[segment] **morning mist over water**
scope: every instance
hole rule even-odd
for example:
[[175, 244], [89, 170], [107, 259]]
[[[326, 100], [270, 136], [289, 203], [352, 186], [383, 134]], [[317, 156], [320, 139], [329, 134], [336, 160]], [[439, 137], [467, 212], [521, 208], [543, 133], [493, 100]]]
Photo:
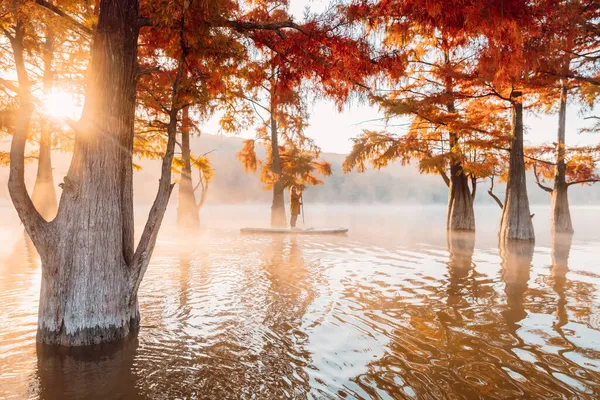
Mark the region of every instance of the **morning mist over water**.
[[600, 358], [595, 350], [600, 344], [600, 258], [599, 207], [572, 207], [576, 232], [571, 241], [553, 238], [549, 231], [549, 207], [533, 207], [537, 238], [535, 246], [499, 249], [497, 233], [498, 207], [477, 207], [478, 233], [445, 236], [445, 207], [436, 205], [352, 206], [306, 205], [306, 225], [350, 227], [348, 236], [283, 236], [239, 235], [240, 226], [256, 226], [269, 215], [268, 204], [249, 205], [206, 206], [201, 213], [202, 228], [199, 238], [177, 236], [173, 206], [168, 212], [147, 277], [140, 289], [141, 326], [138, 336], [114, 345], [105, 345], [100, 353], [91, 349], [36, 351], [35, 336], [40, 274], [39, 260], [9, 208], [3, 208], [0, 236], [5, 244], [0, 255], [0, 299], [3, 303], [0, 328], [2, 346], [0, 396], [22, 398], [247, 398], [250, 393], [261, 398], [411, 397], [436, 398], [451, 391], [465, 396], [505, 398], [534, 397], [541, 391], [552, 397], [597, 397], [600, 393]]

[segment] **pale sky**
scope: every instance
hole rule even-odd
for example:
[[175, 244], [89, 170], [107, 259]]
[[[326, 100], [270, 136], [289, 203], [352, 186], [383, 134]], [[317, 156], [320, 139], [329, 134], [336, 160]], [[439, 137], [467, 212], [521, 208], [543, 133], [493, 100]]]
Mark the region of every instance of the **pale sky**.
[[[376, 107], [355, 102], [345, 105], [344, 110], [340, 113], [331, 101], [319, 100], [309, 106], [310, 119], [306, 134], [316, 142], [324, 152], [343, 153], [349, 153], [351, 146], [351, 138], [360, 134], [363, 129], [378, 130], [383, 130], [385, 126], [381, 114]], [[530, 144], [550, 143], [556, 139], [558, 114], [538, 116], [526, 112], [525, 117], [526, 134], [525, 140]], [[597, 144], [600, 140], [600, 135], [578, 134], [580, 128], [591, 125], [589, 121], [584, 121], [583, 116], [578, 114], [580, 108], [571, 106], [568, 110], [567, 121], [567, 144], [571, 146]], [[305, 8], [309, 7], [312, 12], [321, 12], [327, 9], [330, 4], [329, 0], [290, 0], [290, 10], [296, 21], [302, 21]], [[73, 118], [78, 118], [81, 104], [76, 107], [64, 107], [61, 101], [50, 97], [46, 102], [50, 109], [62, 108], [74, 115], [67, 115]], [[212, 134], [219, 134], [218, 115], [201, 124], [201, 131]], [[249, 128], [239, 133], [240, 137], [254, 137], [256, 127]], [[7, 79], [16, 79], [16, 77], [2, 76]], [[596, 109], [596, 115], [600, 114], [600, 110]]]
[[[333, 102], [326, 100], [319, 100], [309, 107], [309, 126], [306, 132], [307, 136], [315, 140], [324, 152], [341, 153], [349, 153], [351, 146], [350, 139], [361, 133], [363, 129], [382, 130], [386, 127], [381, 119], [383, 115], [374, 107], [367, 104], [349, 104], [345, 106], [343, 112], [339, 113]], [[525, 141], [529, 144], [551, 143], [556, 140], [558, 115], [547, 115], [537, 116], [526, 112], [524, 118], [526, 130]], [[596, 144], [600, 141], [600, 134], [593, 135], [577, 133], [580, 129], [591, 124], [590, 121], [584, 121], [583, 116], [578, 115], [579, 107], [568, 107], [566, 141], [569, 146]], [[290, 0], [290, 11], [297, 21], [302, 21], [305, 8], [309, 7], [312, 12], [321, 12], [327, 9], [330, 3], [328, 0]], [[203, 124], [203, 131], [215, 135], [219, 130], [217, 117]], [[255, 131], [254, 127], [239, 133], [243, 137], [252, 137]], [[600, 110], [596, 110], [596, 115], [600, 114]]]

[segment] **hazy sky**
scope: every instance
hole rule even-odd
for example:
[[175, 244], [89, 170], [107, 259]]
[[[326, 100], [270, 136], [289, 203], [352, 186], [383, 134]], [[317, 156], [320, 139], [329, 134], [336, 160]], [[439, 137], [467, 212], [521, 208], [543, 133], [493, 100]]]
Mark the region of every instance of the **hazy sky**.
[[[379, 130], [384, 128], [384, 122], [379, 119], [383, 116], [376, 107], [365, 104], [348, 104], [342, 113], [337, 112], [337, 108], [331, 101], [320, 100], [309, 107], [310, 117], [310, 125], [306, 133], [326, 152], [345, 153], [349, 152], [351, 145], [350, 138], [360, 134], [363, 129]], [[525, 141], [536, 144], [554, 141], [556, 136], [558, 115], [538, 116], [526, 112], [525, 116], [526, 134]], [[582, 116], [578, 115], [578, 107], [570, 107], [567, 116], [567, 145], [582, 145], [600, 142], [600, 135], [582, 135], [578, 133], [580, 128], [590, 125], [589, 121], [584, 121]], [[301, 21], [305, 8], [309, 7], [311, 11], [318, 12], [325, 10], [330, 3], [326, 0], [322, 1], [314, 0], [290, 0], [290, 10], [297, 21]], [[214, 119], [204, 124], [204, 131], [208, 133], [218, 133], [218, 121]], [[250, 137], [255, 133], [253, 128], [240, 133], [241, 136]]]
[[[315, 140], [324, 152], [346, 153], [350, 151], [351, 145], [350, 139], [360, 134], [363, 129], [382, 130], [386, 127], [381, 119], [382, 115], [376, 107], [355, 102], [345, 106], [340, 114], [332, 101], [320, 100], [309, 106], [310, 120], [306, 134]], [[526, 135], [525, 140], [529, 143], [537, 144], [545, 142], [555, 141], [558, 115], [549, 115], [537, 116], [530, 113], [525, 114]], [[589, 121], [584, 121], [582, 116], [578, 114], [579, 107], [570, 107], [567, 116], [567, 144], [572, 145], [582, 145], [600, 142], [600, 134], [592, 135], [579, 135], [579, 128], [590, 125]], [[290, 10], [297, 21], [301, 21], [306, 7], [315, 12], [325, 11], [330, 4], [328, 0], [290, 0]], [[202, 124], [202, 131], [213, 134], [219, 133], [218, 116]], [[255, 132], [255, 127], [250, 127], [239, 134], [243, 137], [252, 137]], [[63, 106], [56, 99], [49, 99], [55, 108]], [[70, 117], [77, 118], [80, 111], [80, 106], [75, 109]], [[16, 79], [16, 77], [5, 75], [5, 79]], [[600, 114], [600, 110], [596, 110], [596, 115]]]

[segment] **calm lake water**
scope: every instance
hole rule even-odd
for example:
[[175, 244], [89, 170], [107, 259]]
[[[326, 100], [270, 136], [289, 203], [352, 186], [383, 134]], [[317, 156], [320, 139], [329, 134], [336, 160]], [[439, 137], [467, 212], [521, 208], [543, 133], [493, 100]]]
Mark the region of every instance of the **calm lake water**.
[[477, 237], [458, 236], [447, 239], [444, 227], [445, 207], [401, 206], [307, 207], [307, 226], [351, 228], [348, 237], [240, 236], [240, 226], [266, 226], [269, 206], [237, 207], [206, 207], [202, 213], [203, 231], [198, 238], [177, 239], [170, 213], [139, 295], [142, 319], [140, 333], [121, 343], [91, 349], [57, 350], [36, 346], [35, 335], [40, 279], [39, 258], [26, 242], [12, 209], [0, 208], [0, 377], [0, 398], [86, 399], [177, 398], [246, 399], [313, 398], [435, 399], [450, 398], [600, 398], [600, 208], [572, 208], [576, 233], [571, 240], [550, 238], [548, 208], [534, 208], [537, 245], [497, 248], [498, 208], [477, 207]]

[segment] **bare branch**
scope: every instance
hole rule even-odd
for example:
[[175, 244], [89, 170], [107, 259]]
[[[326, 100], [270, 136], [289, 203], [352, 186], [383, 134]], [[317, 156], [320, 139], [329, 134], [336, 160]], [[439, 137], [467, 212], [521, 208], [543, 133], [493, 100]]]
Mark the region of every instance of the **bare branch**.
[[536, 181], [536, 184], [543, 190], [549, 193], [552, 193], [553, 191], [552, 189], [544, 185], [540, 182], [539, 175], [536, 164], [534, 162], [533, 166], [533, 170]]
[[17, 24], [15, 39], [12, 42], [14, 59], [18, 74], [19, 84], [18, 93], [20, 106], [18, 112], [10, 152], [10, 168], [8, 186], [10, 196], [20, 219], [28, 233], [38, 249], [42, 249], [47, 246], [39, 246], [53, 236], [47, 234], [49, 228], [47, 223], [36, 209], [26, 188], [24, 175], [25, 153], [25, 148], [29, 133], [29, 129], [33, 107], [30, 94], [28, 78], [23, 56], [22, 33], [22, 28]]
[[438, 171], [438, 172], [444, 181], [447, 187], [450, 187], [450, 180], [446, 172], [442, 167], [438, 165], [436, 168]]
[[240, 21], [224, 20], [222, 22], [222, 26], [227, 26], [241, 31], [262, 30], [268, 30], [273, 31], [281, 36], [281, 29], [287, 28], [294, 29], [305, 34], [306, 33], [301, 26], [297, 24], [290, 20], [280, 22], [266, 23], [244, 22]]
[[580, 180], [578, 181], [569, 182], [568, 185], [569, 186], [577, 184], [582, 184], [589, 183], [591, 184], [600, 182], [600, 179], [593, 178], [593, 179]]
[[502, 201], [493, 193], [494, 183], [494, 176], [491, 176], [490, 178], [491, 182], [491, 186], [489, 190], [488, 189], [488, 194], [492, 197], [501, 209], [503, 209], [504, 206]]
[[169, 124], [167, 130], [168, 138], [166, 151], [163, 158], [158, 190], [131, 264], [130, 277], [131, 296], [129, 300], [130, 304], [137, 299], [137, 292], [147, 268], [156, 243], [157, 236], [173, 189], [175, 184], [171, 182], [172, 168], [172, 164], [174, 156], [177, 133], [177, 116], [180, 108], [175, 106], [179, 100], [179, 95], [181, 83], [184, 73], [185, 60], [187, 55], [186, 48], [184, 44], [184, 30], [183, 32], [184, 21], [182, 17], [180, 28], [180, 39], [183, 51], [178, 62], [177, 72], [172, 87], [172, 99], [171, 104], [172, 108], [169, 113]]

